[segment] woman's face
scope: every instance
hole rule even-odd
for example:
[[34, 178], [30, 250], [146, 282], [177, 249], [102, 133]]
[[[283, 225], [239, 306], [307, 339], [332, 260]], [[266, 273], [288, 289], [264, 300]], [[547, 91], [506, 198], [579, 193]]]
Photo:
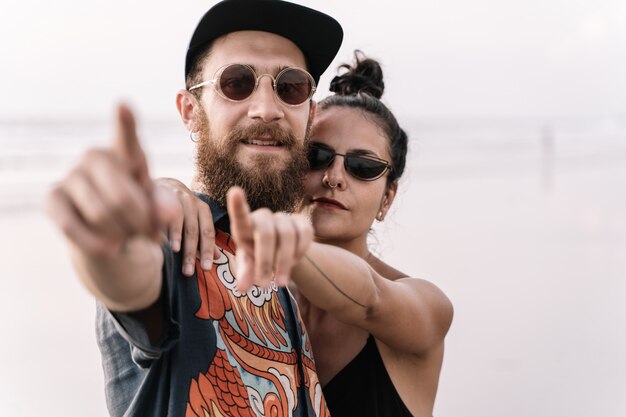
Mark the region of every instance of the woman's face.
[[[361, 237], [365, 239], [373, 221], [382, 210], [385, 215], [395, 195], [395, 186], [387, 188], [387, 179], [388, 171], [378, 179], [371, 181], [364, 181], [356, 178], [346, 171], [344, 165], [344, 157], [337, 155], [327, 168], [309, 171], [305, 178], [305, 198], [302, 212], [310, 214], [318, 241], [350, 241]], [[390, 163], [391, 157], [388, 148], [388, 140], [379, 126], [359, 109], [340, 107], [331, 107], [318, 114], [312, 129], [310, 139], [312, 143], [320, 144], [340, 154], [353, 153], [382, 159]]]

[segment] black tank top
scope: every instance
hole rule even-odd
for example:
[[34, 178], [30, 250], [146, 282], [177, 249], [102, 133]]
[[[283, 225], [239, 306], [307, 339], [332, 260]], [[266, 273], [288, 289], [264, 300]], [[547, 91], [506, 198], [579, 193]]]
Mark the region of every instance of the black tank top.
[[387, 372], [377, 347], [374, 337], [370, 334], [365, 346], [358, 355], [335, 376], [323, 389], [325, 399], [332, 417], [413, 417], [399, 396]]

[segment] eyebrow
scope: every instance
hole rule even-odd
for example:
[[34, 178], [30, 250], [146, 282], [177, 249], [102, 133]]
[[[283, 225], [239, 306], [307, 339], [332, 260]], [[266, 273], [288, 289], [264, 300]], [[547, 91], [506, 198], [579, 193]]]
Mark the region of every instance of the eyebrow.
[[[267, 72], [268, 73], [274, 75], [276, 75], [285, 69], [290, 68], [295, 68], [295, 67], [287, 65], [280, 65], [279, 67], [278, 65], [276, 72], [274, 73], [272, 72], [273, 68], [267, 68], [271, 71]], [[260, 71], [259, 67], [255, 65], [247, 63], [243, 65], [247, 65], [253, 69], [257, 75], [258, 77]]]
[[363, 149], [351, 149], [346, 152], [346, 153], [351, 154], [364, 155], [369, 156], [373, 156], [379, 158], [381, 158], [374, 152], [369, 150]]
[[[374, 152], [370, 150], [364, 149], [349, 149], [345, 152], [346, 154], [361, 155], [368, 156], [372, 156], [376, 158], [382, 159], [381, 157]], [[336, 152], [336, 149], [333, 148], [323, 143], [315, 141], [311, 141], [312, 144], [324, 147]]]

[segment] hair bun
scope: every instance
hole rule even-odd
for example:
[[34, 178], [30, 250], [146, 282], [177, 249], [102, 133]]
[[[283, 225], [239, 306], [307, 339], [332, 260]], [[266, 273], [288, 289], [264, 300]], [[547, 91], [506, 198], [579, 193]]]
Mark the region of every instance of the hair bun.
[[330, 91], [340, 95], [355, 95], [361, 93], [366, 93], [380, 100], [384, 91], [384, 86], [382, 69], [380, 65], [377, 61], [366, 57], [361, 51], [356, 50], [354, 54], [355, 58], [354, 66], [344, 64], [338, 67], [348, 69], [345, 73], [335, 76], [331, 82], [330, 87]]

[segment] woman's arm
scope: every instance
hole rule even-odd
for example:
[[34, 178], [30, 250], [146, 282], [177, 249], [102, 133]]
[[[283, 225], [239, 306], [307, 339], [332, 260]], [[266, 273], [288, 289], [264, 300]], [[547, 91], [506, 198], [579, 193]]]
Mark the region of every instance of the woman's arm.
[[287, 216], [283, 213], [272, 213], [264, 208], [251, 213], [241, 189], [231, 189], [228, 194], [228, 210], [231, 221], [231, 230], [237, 244], [237, 263], [238, 289], [245, 292], [253, 285], [268, 287], [274, 280], [277, 285], [287, 285], [289, 279], [296, 283], [299, 292], [315, 305], [328, 312], [343, 322], [363, 328], [390, 346], [410, 353], [425, 353], [433, 346], [440, 344], [448, 330], [452, 317], [452, 307], [446, 296], [435, 285], [423, 280], [405, 278], [394, 281], [382, 277], [363, 259], [343, 249], [333, 246], [312, 242], [312, 227], [305, 217], [298, 215]]
[[291, 276], [301, 294], [316, 306], [327, 311], [340, 321], [365, 329], [389, 346], [400, 350], [419, 354], [442, 342], [452, 321], [453, 309], [449, 300], [441, 290], [428, 281], [412, 278], [405, 278], [390, 280], [381, 276], [363, 259], [343, 249], [325, 244], [312, 243], [304, 256], [293, 268]]

